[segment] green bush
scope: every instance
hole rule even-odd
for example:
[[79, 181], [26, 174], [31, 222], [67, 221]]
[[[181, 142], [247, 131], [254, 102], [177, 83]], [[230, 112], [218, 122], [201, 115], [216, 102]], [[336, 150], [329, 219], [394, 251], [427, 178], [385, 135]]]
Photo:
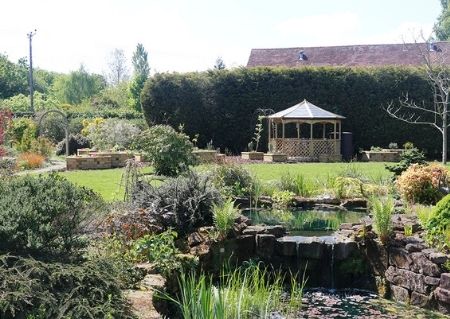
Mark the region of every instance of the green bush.
[[280, 189], [291, 192], [299, 196], [308, 197], [312, 195], [314, 190], [314, 185], [310, 182], [305, 179], [303, 175], [299, 174], [293, 175], [289, 172], [281, 174], [280, 181]]
[[37, 177], [30, 176], [16, 177], [0, 181], [0, 252], [18, 254], [30, 254], [36, 257], [60, 255], [69, 255], [84, 247], [85, 243], [78, 233], [84, 220], [96, 212], [101, 199], [91, 191], [76, 186], [59, 175], [52, 174], [47, 176], [41, 175]]
[[149, 158], [157, 174], [169, 176], [175, 176], [188, 169], [190, 165], [194, 164], [194, 158], [192, 152], [193, 146], [187, 135], [181, 132], [177, 132], [171, 127], [167, 125], [157, 125], [152, 127], [138, 135], [134, 144], [134, 149], [141, 151]]
[[218, 165], [214, 167], [212, 175], [214, 183], [218, 189], [222, 191], [225, 196], [237, 196], [235, 197], [252, 196], [253, 194], [253, 189], [257, 182], [256, 183], [254, 179], [248, 170], [243, 167], [243, 166], [235, 164], [226, 164], [222, 165]]
[[80, 263], [64, 264], [56, 262], [50, 263], [45, 263], [29, 257], [16, 257], [9, 255], [0, 255], [0, 317], [4, 319], [23, 318], [69, 318], [74, 319], [97, 318], [133, 318], [126, 300], [121, 290], [127, 287], [119, 279], [121, 270], [113, 263], [106, 259], [95, 259]]
[[400, 160], [398, 163], [390, 165], [386, 165], [386, 169], [393, 173], [397, 176], [402, 174], [405, 171], [413, 164], [425, 165], [427, 163], [425, 157], [424, 153], [415, 148], [406, 148], [400, 156]]
[[[400, 145], [409, 140], [414, 141], [420, 149], [426, 149], [429, 157], [440, 156], [442, 144], [434, 128], [424, 126], [420, 128], [391, 118], [380, 108], [397, 99], [405, 92], [409, 92], [409, 97], [414, 100], [427, 103], [434, 100], [424, 71], [417, 68], [397, 67], [361, 67], [357, 68], [333, 67], [280, 68], [262, 67], [258, 68], [236, 68], [219, 72], [165, 73], [157, 74], [148, 80], [142, 92], [142, 100], [143, 112], [148, 123], [166, 123], [175, 127], [184, 123], [186, 135], [193, 136], [199, 134], [198, 147], [202, 147], [213, 138], [216, 147], [226, 148], [236, 153], [245, 150], [254, 133], [255, 123], [255, 111], [262, 106], [278, 112], [306, 98], [315, 104], [329, 111], [345, 116], [343, 123], [343, 131], [352, 131], [355, 148], [369, 149], [371, 145], [387, 145], [394, 140]], [[262, 151], [267, 148], [267, 134], [262, 134], [260, 143]], [[266, 123], [262, 123], [266, 132]]]
[[429, 242], [441, 248], [450, 248], [450, 238], [448, 238], [448, 234], [450, 230], [450, 195], [446, 195], [445, 197], [440, 200], [432, 211], [425, 225], [425, 227], [427, 234], [427, 238]]
[[[76, 134], [74, 135], [70, 134], [69, 137], [69, 155], [72, 155], [77, 154], [77, 150], [79, 149], [88, 148], [91, 146], [89, 139], [80, 134]], [[66, 153], [66, 141], [65, 137], [62, 141], [57, 144], [56, 149], [56, 155], [65, 155]]]
[[38, 154], [42, 156], [47, 159], [51, 157], [54, 153], [54, 149], [55, 149], [54, 145], [52, 141], [46, 137], [42, 136], [39, 136], [38, 138], [32, 141], [30, 149], [31, 152]]
[[159, 187], [155, 187], [145, 182], [140, 182], [133, 190], [132, 201], [134, 205], [141, 208], [145, 208], [146, 213], [159, 225], [166, 229], [172, 228], [181, 236], [188, 234], [193, 231], [202, 226], [212, 225], [213, 221], [212, 209], [214, 204], [220, 203], [222, 200], [219, 191], [215, 188], [208, 175], [200, 174], [191, 171], [186, 174], [178, 177], [169, 179]]

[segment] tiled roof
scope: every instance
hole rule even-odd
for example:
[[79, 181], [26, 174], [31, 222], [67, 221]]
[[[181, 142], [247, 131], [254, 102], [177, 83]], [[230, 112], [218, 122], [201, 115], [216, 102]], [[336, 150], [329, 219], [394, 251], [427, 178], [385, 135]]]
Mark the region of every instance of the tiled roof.
[[[307, 65], [318, 66], [375, 66], [398, 65], [419, 65], [423, 64], [423, 58], [420, 53], [420, 51], [426, 52], [430, 44], [424, 43], [416, 44], [389, 44], [367, 45], [332, 46], [324, 47], [308, 47], [286, 48], [262, 49], [252, 49], [248, 60], [247, 67], [268, 66], [277, 66], [298, 67]], [[430, 52], [433, 57], [442, 57], [445, 63], [450, 63], [450, 42], [434, 42], [436, 51]]]
[[274, 119], [333, 119], [344, 119], [345, 117], [332, 113], [321, 108], [311, 103], [305, 100], [289, 108], [271, 115], [268, 117]]

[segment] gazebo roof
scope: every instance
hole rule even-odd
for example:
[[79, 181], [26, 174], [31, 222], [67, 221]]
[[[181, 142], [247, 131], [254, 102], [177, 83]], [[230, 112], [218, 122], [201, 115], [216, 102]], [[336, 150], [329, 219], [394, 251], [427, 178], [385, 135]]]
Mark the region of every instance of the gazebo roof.
[[300, 119], [311, 120], [315, 119], [336, 120], [345, 119], [345, 117], [341, 116], [325, 110], [309, 102], [306, 99], [301, 102], [295, 105], [284, 110], [268, 116], [268, 118], [273, 119]]

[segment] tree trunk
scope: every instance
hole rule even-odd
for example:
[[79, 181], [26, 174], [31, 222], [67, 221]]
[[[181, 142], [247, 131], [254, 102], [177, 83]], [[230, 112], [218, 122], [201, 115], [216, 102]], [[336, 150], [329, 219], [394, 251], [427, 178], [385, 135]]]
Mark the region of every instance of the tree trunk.
[[443, 134], [442, 143], [442, 163], [444, 166], [447, 162], [447, 115], [448, 117], [447, 109], [447, 105], [446, 103], [442, 118], [442, 136]]
[[447, 162], [447, 125], [446, 123], [443, 127], [443, 131], [442, 132], [443, 136], [442, 141], [443, 139], [442, 150], [442, 164], [444, 164], [444, 166]]

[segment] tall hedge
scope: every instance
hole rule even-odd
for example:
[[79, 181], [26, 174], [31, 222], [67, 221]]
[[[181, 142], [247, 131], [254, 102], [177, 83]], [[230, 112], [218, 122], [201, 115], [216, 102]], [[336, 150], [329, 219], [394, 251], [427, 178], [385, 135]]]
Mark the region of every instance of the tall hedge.
[[[392, 101], [397, 102], [399, 97], [406, 93], [413, 99], [419, 102], [432, 102], [432, 92], [422, 70], [417, 68], [394, 67], [372, 68], [318, 67], [295, 68], [258, 68], [211, 71], [180, 74], [176, 73], [157, 74], [147, 82], [141, 96], [143, 109], [146, 120], [149, 124], [160, 123], [169, 124], [175, 127], [183, 123], [186, 134], [192, 136], [199, 134], [199, 144], [203, 145], [212, 139], [215, 147], [227, 148], [235, 153], [245, 149], [252, 136], [256, 119], [255, 111], [259, 108], [270, 108], [278, 112], [305, 99], [327, 110], [345, 116], [342, 129], [353, 133], [355, 149], [373, 146], [386, 146], [391, 142], [396, 142], [400, 145], [407, 141], [411, 141], [421, 148], [425, 149], [430, 157], [438, 157], [441, 149], [441, 141], [439, 133], [430, 127], [412, 125], [390, 118], [382, 108]], [[262, 145], [266, 146], [266, 130], [263, 137]]]

